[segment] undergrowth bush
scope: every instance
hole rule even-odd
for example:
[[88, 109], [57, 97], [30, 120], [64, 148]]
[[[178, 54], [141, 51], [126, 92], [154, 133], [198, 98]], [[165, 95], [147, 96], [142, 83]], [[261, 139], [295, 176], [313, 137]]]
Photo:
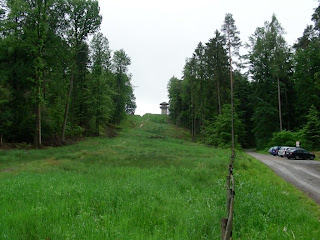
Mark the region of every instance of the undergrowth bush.
[[285, 131], [277, 132], [273, 133], [273, 136], [270, 142], [270, 146], [296, 146], [296, 141], [298, 141], [303, 144], [305, 142], [304, 139], [304, 135], [303, 131], [295, 132], [289, 131], [283, 130]]
[[291, 131], [286, 131], [286, 130], [278, 132], [273, 133], [273, 136], [269, 144], [271, 146], [296, 146], [296, 141], [300, 141], [300, 147], [306, 148], [312, 150], [319, 150], [320, 146], [320, 125], [319, 114], [315, 107], [311, 105], [309, 112], [307, 116], [307, 121], [304, 127], [298, 131], [295, 132]]

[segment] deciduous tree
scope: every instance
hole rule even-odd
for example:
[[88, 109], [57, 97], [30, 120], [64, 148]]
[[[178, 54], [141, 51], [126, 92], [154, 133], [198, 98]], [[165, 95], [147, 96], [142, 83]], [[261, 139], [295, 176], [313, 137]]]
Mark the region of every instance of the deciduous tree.
[[65, 5], [66, 12], [65, 15], [65, 22], [66, 23], [62, 24], [61, 35], [65, 38], [71, 49], [72, 57], [73, 61], [70, 65], [70, 78], [68, 94], [67, 95], [65, 111], [61, 137], [64, 142], [68, 114], [74, 80], [75, 72], [77, 68], [77, 61], [76, 59], [79, 55], [85, 40], [87, 39], [88, 35], [93, 34], [97, 31], [100, 26], [102, 19], [101, 15], [99, 13], [100, 9], [99, 8], [98, 1], [94, 0], [66, 0]]
[[114, 123], [118, 124], [119, 123], [120, 123], [124, 116], [125, 112], [125, 107], [127, 98], [126, 97], [130, 90], [131, 85], [130, 84], [130, 77], [127, 73], [128, 69], [128, 67], [131, 63], [131, 59], [130, 58], [125, 52], [122, 48], [119, 50], [115, 51], [113, 57], [112, 62], [113, 60], [113, 69], [115, 76], [114, 89], [116, 93], [114, 97], [115, 110], [112, 118]]

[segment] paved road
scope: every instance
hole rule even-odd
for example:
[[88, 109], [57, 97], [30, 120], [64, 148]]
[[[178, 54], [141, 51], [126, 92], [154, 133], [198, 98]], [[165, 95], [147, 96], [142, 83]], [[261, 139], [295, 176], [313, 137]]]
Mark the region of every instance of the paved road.
[[276, 156], [261, 154], [253, 152], [246, 152], [250, 155], [254, 157], [262, 162], [271, 168], [276, 173], [287, 181], [293, 184], [306, 193], [312, 198], [320, 205], [320, 161], [308, 160], [289, 160], [286, 158], [281, 158]]

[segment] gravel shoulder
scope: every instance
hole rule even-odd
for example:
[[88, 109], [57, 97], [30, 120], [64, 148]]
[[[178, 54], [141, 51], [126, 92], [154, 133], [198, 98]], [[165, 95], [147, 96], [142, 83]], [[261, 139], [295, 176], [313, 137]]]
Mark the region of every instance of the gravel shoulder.
[[320, 162], [312, 160], [288, 160], [286, 157], [282, 158], [275, 156], [262, 154], [254, 152], [246, 152], [251, 156], [259, 160], [269, 167], [277, 174], [287, 181], [291, 183], [297, 187], [302, 191], [306, 193], [320, 205]]

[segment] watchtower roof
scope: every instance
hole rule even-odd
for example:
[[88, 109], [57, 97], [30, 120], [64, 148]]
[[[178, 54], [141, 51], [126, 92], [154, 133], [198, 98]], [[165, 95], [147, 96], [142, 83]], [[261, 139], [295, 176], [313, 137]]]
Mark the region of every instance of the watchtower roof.
[[170, 105], [168, 103], [164, 102], [163, 102], [159, 104], [164, 106], [165, 105]]

